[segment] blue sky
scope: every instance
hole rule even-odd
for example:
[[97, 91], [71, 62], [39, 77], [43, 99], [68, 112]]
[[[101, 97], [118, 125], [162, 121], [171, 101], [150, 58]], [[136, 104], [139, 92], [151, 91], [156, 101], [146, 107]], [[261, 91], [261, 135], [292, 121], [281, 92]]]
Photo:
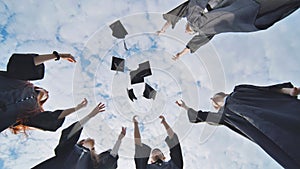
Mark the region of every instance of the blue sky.
[[[267, 30], [253, 33], [225, 33], [214, 37], [212, 41], [198, 50], [196, 54], [189, 54], [175, 62], [171, 59], [172, 55], [181, 50], [191, 37], [184, 34], [185, 20], [181, 20], [174, 30], [167, 30], [166, 34], [158, 37], [153, 34], [165, 23], [160, 14], [168, 11], [183, 1], [177, 0], [126, 0], [102, 1], [94, 0], [84, 1], [80, 0], [72, 1], [68, 0], [56, 1], [11, 1], [1, 0], [0, 5], [0, 68], [4, 70], [11, 53], [50, 53], [54, 50], [61, 52], [72, 53], [77, 59], [79, 63], [71, 64], [63, 61], [46, 63], [46, 74], [45, 79], [33, 83], [45, 88], [50, 91], [50, 100], [45, 104], [46, 109], [52, 110], [74, 106], [85, 97], [90, 101], [88, 107], [81, 111], [68, 117], [62, 128], [66, 127], [86, 114], [92, 109], [97, 102], [102, 101], [107, 105], [106, 112], [97, 116], [85, 126], [82, 137], [94, 137], [97, 143], [96, 150], [100, 152], [112, 147], [122, 126], [128, 126], [128, 133], [123, 142], [120, 151], [119, 166], [126, 166], [133, 169], [133, 137], [131, 116], [135, 114], [140, 115], [143, 141], [153, 147], [161, 147], [168, 155], [168, 149], [163, 141], [166, 134], [156, 116], [163, 114], [180, 137], [184, 154], [185, 168], [217, 168], [273, 169], [282, 168], [258, 146], [224, 127], [213, 127], [206, 124], [199, 124], [193, 125], [188, 122], [185, 112], [174, 105], [176, 99], [182, 98], [192, 107], [196, 109], [212, 110], [209, 99], [213, 93], [222, 90], [229, 93], [235, 85], [243, 83], [266, 85], [281, 82], [290, 81], [299, 86], [300, 41], [298, 37], [300, 31], [299, 10]], [[28, 139], [21, 135], [13, 135], [7, 130], [0, 135], [0, 168], [9, 169], [29, 168], [54, 155], [53, 150], [57, 144], [61, 129], [56, 132], [30, 131]], [[139, 96], [140, 100], [132, 104], [126, 95], [126, 88], [133, 87], [138, 96], [143, 91], [143, 85], [131, 86], [128, 82], [128, 72], [117, 74], [109, 70], [111, 55], [116, 55], [126, 58], [126, 64], [131, 69], [136, 69], [139, 63], [149, 59], [154, 74], [145, 81], [155, 87], [159, 95], [158, 100], [146, 100]], [[119, 19], [123, 22], [130, 35], [125, 38], [130, 51], [124, 50], [122, 41], [112, 38], [108, 25]]]

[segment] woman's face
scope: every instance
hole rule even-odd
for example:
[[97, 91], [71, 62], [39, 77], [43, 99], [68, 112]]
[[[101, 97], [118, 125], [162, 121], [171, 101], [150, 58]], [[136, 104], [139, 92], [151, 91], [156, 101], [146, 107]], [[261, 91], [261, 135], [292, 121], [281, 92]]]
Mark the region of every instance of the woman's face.
[[39, 88], [35, 90], [39, 91], [38, 97], [40, 98], [40, 101], [44, 101], [48, 99], [49, 95], [49, 92], [46, 90], [42, 88]]
[[94, 139], [88, 138], [86, 140], [85, 138], [82, 142], [82, 146], [83, 146], [87, 148], [93, 148], [95, 144], [95, 143]]
[[224, 97], [223, 97], [219, 95], [216, 95], [212, 98], [211, 98], [213, 106], [215, 109], [219, 109], [220, 107], [224, 106]]
[[162, 152], [160, 152], [162, 151], [158, 149], [154, 149], [152, 152], [151, 157], [152, 161], [154, 162], [158, 160], [158, 159], [162, 160], [166, 159], [165, 158]]

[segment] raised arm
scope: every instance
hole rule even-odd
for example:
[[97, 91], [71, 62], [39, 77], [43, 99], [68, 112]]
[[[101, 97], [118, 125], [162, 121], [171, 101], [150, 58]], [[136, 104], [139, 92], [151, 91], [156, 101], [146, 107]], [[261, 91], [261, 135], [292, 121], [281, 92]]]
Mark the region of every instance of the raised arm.
[[172, 139], [174, 135], [174, 131], [172, 129], [166, 121], [164, 116], [163, 117], [162, 115], [158, 117], [161, 119], [161, 122], [164, 126], [170, 139]]
[[105, 106], [104, 104], [100, 102], [90, 113], [80, 120], [79, 121], [73, 128], [71, 132], [69, 133], [68, 138], [72, 137], [72, 135], [78, 131], [92, 118], [96, 115], [101, 112], [104, 112], [105, 110]]
[[162, 30], [160, 30], [156, 32], [157, 34], [158, 35], [163, 34], [161, 33], [165, 33], [166, 30], [171, 26], [171, 22], [169, 21], [165, 22], [165, 23], [161, 29]]
[[59, 116], [58, 119], [61, 119], [75, 112], [76, 111], [80, 110], [81, 108], [86, 107], [86, 106], [88, 103], [87, 99], [85, 97], [82, 102], [76, 106], [75, 107], [64, 110], [62, 112]]
[[206, 122], [210, 122], [215, 124], [219, 124], [221, 121], [222, 117], [222, 113], [216, 113], [208, 111], [201, 111], [203, 110], [196, 111], [188, 106], [187, 106], [183, 100], [182, 100], [174, 102], [178, 105], [178, 106], [184, 108], [186, 111], [187, 109], [187, 114], [190, 122], [193, 123]]
[[55, 59], [55, 60], [59, 60], [61, 58], [69, 61], [70, 62], [76, 62], [75, 58], [70, 54], [64, 53], [58, 53], [55, 51], [51, 54], [45, 54], [39, 55], [34, 58], [34, 63], [36, 66], [41, 64], [47, 61]]
[[122, 139], [125, 137], [126, 133], [126, 128], [124, 127], [122, 127], [122, 130], [118, 137], [118, 138], [111, 152], [109, 153], [114, 157], [116, 157], [118, 155], [118, 151], [120, 147]]
[[174, 57], [173, 55], [173, 60], [177, 60], [178, 59], [182, 56], [190, 52], [190, 53], [194, 53], [197, 50], [202, 46], [209, 42], [214, 36], [215, 35], [210, 35], [198, 34], [200, 35], [196, 35], [191, 39], [183, 50], [175, 55]]
[[170, 154], [172, 162], [179, 168], [182, 169], [183, 167], [183, 161], [181, 148], [180, 143], [178, 137], [174, 132], [167, 122], [166, 121], [163, 115], [159, 116], [159, 117], [161, 120], [161, 122], [164, 126], [167, 131], [168, 135], [168, 136], [165, 140], [167, 144], [170, 149]]
[[141, 137], [138, 125], [138, 121], [136, 119], [137, 116], [133, 116], [134, 130], [135, 149], [134, 162], [135, 160], [136, 169], [146, 169], [147, 167], [147, 163], [149, 159], [151, 151], [151, 148], [147, 145], [142, 143], [141, 141]]
[[135, 116], [137, 115], [133, 116], [134, 130], [134, 141], [136, 145], [142, 145], [140, 131], [139, 130], [138, 121], [136, 119], [137, 116]]

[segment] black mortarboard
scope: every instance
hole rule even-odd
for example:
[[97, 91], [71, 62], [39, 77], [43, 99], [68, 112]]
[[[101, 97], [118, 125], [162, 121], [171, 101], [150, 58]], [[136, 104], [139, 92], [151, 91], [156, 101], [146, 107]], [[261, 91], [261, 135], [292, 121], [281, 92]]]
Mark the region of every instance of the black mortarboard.
[[124, 72], [125, 68], [125, 59], [115, 57], [114, 55], [112, 58], [111, 70]]
[[134, 93], [133, 89], [128, 90], [127, 88], [127, 92], [128, 96], [133, 103], [134, 99], [137, 100], [137, 99]]
[[140, 76], [144, 77], [152, 75], [151, 68], [150, 67], [150, 63], [151, 62], [147, 61], [145, 62], [144, 62], [140, 64], [139, 65], [139, 70], [141, 75]]
[[146, 83], [145, 84], [145, 88], [143, 94], [144, 97], [148, 99], [153, 99], [154, 100], [156, 96], [157, 91], [152, 88], [151, 86]]
[[122, 39], [125, 41], [123, 42], [125, 50], [128, 50], [125, 40], [125, 37], [128, 33], [120, 21], [121, 20], [117, 20], [117, 21], [111, 24], [110, 27], [112, 31], [112, 36], [116, 37], [114, 38]]
[[144, 82], [144, 77], [152, 75], [152, 74], [149, 61], [146, 61], [146, 62], [139, 64], [139, 65], [138, 69], [130, 72], [131, 84], [141, 83]]
[[112, 30], [112, 35], [117, 38], [120, 39], [124, 39], [125, 37], [128, 33], [120, 21], [121, 20], [119, 20], [115, 22], [110, 25], [110, 27]]

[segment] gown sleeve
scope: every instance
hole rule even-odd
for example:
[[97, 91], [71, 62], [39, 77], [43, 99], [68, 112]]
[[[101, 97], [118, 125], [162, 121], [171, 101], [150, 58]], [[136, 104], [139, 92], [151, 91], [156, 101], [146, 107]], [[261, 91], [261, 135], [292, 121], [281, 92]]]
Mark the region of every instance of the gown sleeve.
[[188, 117], [190, 122], [193, 123], [206, 122], [210, 122], [215, 124], [219, 124], [222, 123], [222, 113], [214, 113], [212, 112], [199, 110], [198, 112], [191, 108], [189, 108], [187, 114], [188, 112]]
[[60, 138], [59, 143], [55, 149], [55, 154], [58, 155], [63, 155], [72, 150], [73, 148], [77, 143], [79, 139], [83, 128], [82, 127], [75, 133], [70, 137], [69, 136], [70, 132], [71, 134], [72, 129], [78, 125], [80, 125], [79, 122], [75, 122], [67, 128], [63, 130]]
[[177, 134], [174, 134], [173, 138], [171, 139], [170, 140], [169, 135], [165, 140], [170, 149], [170, 151], [171, 161], [180, 169], [184, 168], [183, 167], [183, 160], [181, 148], [179, 140]]
[[151, 149], [148, 145], [144, 144], [140, 145], [135, 145], [135, 155], [134, 159], [136, 167], [136, 169], [145, 169], [147, 168], [147, 164], [150, 156], [151, 150]]
[[182, 17], [186, 17], [187, 13], [187, 9], [189, 1], [187, 1], [185, 2], [168, 12], [169, 13], [163, 14], [163, 18], [167, 21], [171, 23], [172, 27], [173, 28], [174, 28], [176, 24]]
[[190, 48], [191, 53], [193, 53], [197, 50], [202, 46], [209, 42], [214, 36], [215, 35], [211, 35], [199, 34], [200, 35], [195, 35], [188, 43], [186, 46], [189, 50]]
[[63, 110], [57, 110], [53, 112], [49, 111], [42, 112], [34, 116], [29, 118], [28, 121], [27, 121], [23, 124], [27, 126], [33, 127], [47, 131], [55, 131], [62, 126], [63, 122], [64, 122], [65, 118], [58, 119], [59, 115], [61, 114]]
[[45, 71], [45, 67], [44, 64], [41, 64], [36, 66], [34, 63], [34, 57], [38, 56], [38, 54], [13, 54], [10, 58], [8, 63], [7, 66], [7, 76], [8, 76], [15, 79], [22, 80], [36, 80], [43, 79]]
[[99, 166], [98, 168], [96, 167], [95, 169], [100, 169], [104, 168], [107, 169], [116, 169], [118, 167], [117, 162], [119, 157], [118, 155], [114, 157], [110, 154], [110, 150], [103, 152], [98, 155], [99, 159], [100, 159]]

